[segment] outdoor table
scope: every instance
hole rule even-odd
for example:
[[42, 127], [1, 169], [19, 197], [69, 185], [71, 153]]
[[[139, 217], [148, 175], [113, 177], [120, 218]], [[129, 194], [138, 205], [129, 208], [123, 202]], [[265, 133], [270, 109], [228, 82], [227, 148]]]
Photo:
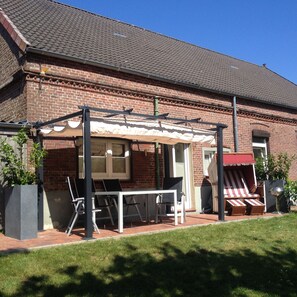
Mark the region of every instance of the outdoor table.
[[[174, 225], [178, 225], [177, 204], [177, 194], [175, 189], [171, 189], [173, 190], [152, 190], [122, 191], [102, 191], [96, 192], [93, 194], [100, 196], [117, 196], [118, 208], [118, 232], [123, 234], [123, 196], [140, 195], [146, 195], [155, 194], [155, 195], [168, 193], [172, 193], [174, 198]], [[146, 208], [146, 212], [148, 212], [148, 197], [147, 199]], [[183, 223], [184, 214], [182, 214], [181, 219], [181, 223]]]

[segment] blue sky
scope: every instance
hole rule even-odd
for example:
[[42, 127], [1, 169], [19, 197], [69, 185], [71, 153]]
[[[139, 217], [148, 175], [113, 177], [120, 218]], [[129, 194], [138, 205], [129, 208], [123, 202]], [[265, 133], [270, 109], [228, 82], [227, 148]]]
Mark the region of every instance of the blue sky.
[[259, 65], [266, 64], [268, 68], [291, 81], [297, 84], [297, 0], [175, 0], [56, 0], [58, 1], [73, 6], [107, 17], [121, 21], [194, 44], [224, 54]]

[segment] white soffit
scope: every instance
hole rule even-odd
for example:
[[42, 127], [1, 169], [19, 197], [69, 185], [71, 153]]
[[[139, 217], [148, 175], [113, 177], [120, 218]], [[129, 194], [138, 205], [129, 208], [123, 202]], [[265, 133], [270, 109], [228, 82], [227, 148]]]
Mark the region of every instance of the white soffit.
[[[111, 137], [148, 142], [157, 142], [165, 144], [188, 143], [195, 142], [215, 144], [215, 132], [202, 129], [194, 129], [190, 127], [183, 127], [158, 121], [137, 121], [129, 120], [125, 121], [119, 120], [107, 120], [103, 119], [99, 121], [91, 121], [90, 125], [91, 127], [91, 137], [105, 137], [111, 138]], [[82, 123], [78, 121], [68, 121], [65, 126], [55, 126], [52, 128], [46, 129], [40, 129], [44, 136], [63, 137], [69, 137], [82, 136]]]

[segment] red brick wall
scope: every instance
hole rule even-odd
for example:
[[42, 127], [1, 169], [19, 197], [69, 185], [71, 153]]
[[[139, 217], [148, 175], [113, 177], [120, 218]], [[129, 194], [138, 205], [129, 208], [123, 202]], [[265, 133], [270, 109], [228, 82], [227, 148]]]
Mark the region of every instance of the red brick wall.
[[[65, 182], [67, 176], [77, 177], [77, 167], [78, 169], [76, 148], [74, 139], [64, 139], [44, 138], [44, 146], [48, 153], [44, 163], [45, 191], [62, 190], [68, 189]], [[151, 188], [155, 186], [155, 167], [154, 148], [152, 145], [144, 144], [132, 144], [132, 169], [131, 180], [121, 182], [123, 187], [146, 188]], [[102, 187], [101, 182], [96, 181], [96, 185], [98, 188]], [[160, 154], [161, 172], [162, 174], [162, 157]], [[146, 149], [147, 153], [144, 153]]]
[[[172, 117], [200, 118], [204, 121], [227, 123], [228, 128], [224, 130], [224, 145], [232, 150], [234, 149], [232, 124], [232, 98], [211, 94], [201, 91], [188, 89], [120, 73], [83, 65], [76, 65], [69, 62], [63, 62], [61, 67], [58, 60], [47, 59], [40, 64], [47, 69], [46, 77], [40, 86], [37, 74], [28, 77], [29, 82], [28, 89], [28, 102], [29, 106], [28, 115], [32, 120], [40, 119], [45, 120], [68, 113], [76, 111], [78, 105], [86, 104], [90, 106], [115, 109], [128, 108], [133, 108], [135, 112], [153, 114], [154, 107], [153, 102], [154, 96], [159, 96], [159, 113], [169, 112]], [[295, 125], [290, 123], [290, 119], [296, 119], [296, 113], [281, 108], [277, 108], [258, 103], [254, 103], [238, 98], [238, 122], [239, 144], [240, 151], [252, 151], [252, 129], [263, 129], [271, 134], [270, 147], [272, 152], [284, 151], [283, 143], [287, 143], [285, 150], [293, 154], [297, 147]], [[143, 158], [143, 153], [135, 151], [132, 156], [142, 165], [134, 169], [133, 176], [137, 184], [143, 175], [143, 169], [146, 168], [149, 178], [154, 172], [154, 166], [153, 153], [149, 158]], [[201, 163], [202, 158], [201, 151], [202, 145], [195, 145], [193, 149], [194, 179], [195, 185], [200, 185], [203, 179], [203, 175]], [[35, 59], [28, 63], [28, 70], [38, 72], [40, 66]], [[291, 172], [292, 177], [297, 177], [296, 165]], [[64, 76], [67, 80], [57, 79]], [[142, 173], [138, 174], [137, 170]]]
[[25, 97], [24, 93], [25, 89], [21, 81], [20, 81], [15, 84], [11, 84], [0, 90], [0, 121], [19, 121], [27, 119], [27, 109]]
[[45, 186], [45, 190], [64, 190], [67, 188], [66, 181], [66, 176], [71, 176], [76, 177], [77, 163], [76, 150], [74, 140], [68, 139], [44, 139], [44, 146], [47, 151], [47, 155], [44, 162], [44, 172]]
[[[116, 109], [133, 108], [133, 112], [153, 114], [154, 108], [154, 96], [159, 96], [159, 110], [160, 114], [169, 112], [171, 117], [186, 118], [199, 118], [203, 121], [227, 123], [228, 128], [224, 130], [224, 145], [234, 151], [232, 123], [232, 102], [233, 98], [155, 81], [149, 79], [75, 63], [42, 57], [35, 56], [29, 58], [25, 68], [26, 73], [28, 120], [33, 121], [39, 120], [44, 121], [70, 113], [78, 110], [77, 106], [86, 104], [94, 107]], [[238, 126], [240, 151], [252, 151], [252, 129], [263, 129], [271, 134], [270, 145], [271, 152], [277, 152], [286, 151], [291, 154], [295, 152], [297, 147], [296, 132], [296, 111], [268, 106], [267, 104], [257, 103], [238, 98]], [[45, 140], [45, 146], [49, 153], [45, 165], [45, 185], [47, 189], [65, 189], [65, 175], [76, 175], [76, 155], [73, 141], [65, 141], [57, 140], [53, 141]], [[144, 155], [144, 147], [133, 146], [132, 158], [138, 166], [133, 166], [133, 181], [124, 183], [128, 186], [132, 184], [145, 187], [151, 187], [154, 183], [155, 165], [153, 147], [149, 147], [147, 156]], [[202, 167], [202, 147], [208, 145], [193, 144], [194, 184], [200, 186], [204, 178]], [[292, 178], [297, 178], [297, 166], [295, 163], [291, 173]], [[40, 75], [40, 68], [46, 70], [44, 75]], [[195, 125], [200, 128], [209, 128], [201, 125]]]

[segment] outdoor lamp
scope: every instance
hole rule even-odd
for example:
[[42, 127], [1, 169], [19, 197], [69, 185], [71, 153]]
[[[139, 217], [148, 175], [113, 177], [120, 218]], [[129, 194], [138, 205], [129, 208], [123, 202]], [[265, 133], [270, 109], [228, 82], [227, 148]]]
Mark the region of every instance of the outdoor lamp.
[[271, 188], [270, 191], [271, 195], [273, 195], [276, 199], [276, 213], [281, 214], [280, 207], [280, 197], [281, 195], [284, 191], [285, 190], [281, 187], [273, 187], [275, 188]]

